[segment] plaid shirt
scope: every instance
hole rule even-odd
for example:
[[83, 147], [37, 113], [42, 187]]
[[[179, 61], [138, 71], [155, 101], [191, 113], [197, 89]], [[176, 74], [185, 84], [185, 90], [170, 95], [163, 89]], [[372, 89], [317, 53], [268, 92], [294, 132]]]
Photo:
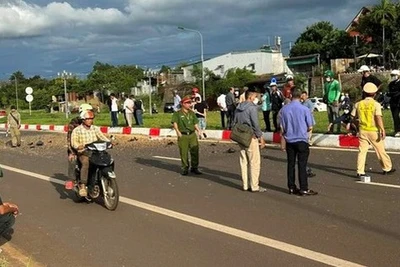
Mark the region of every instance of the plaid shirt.
[[76, 149], [77, 151], [79, 146], [84, 146], [93, 142], [100, 140], [110, 142], [110, 140], [101, 132], [99, 128], [93, 125], [88, 129], [87, 129], [82, 125], [80, 125], [73, 130], [71, 136], [71, 144], [72, 148]]

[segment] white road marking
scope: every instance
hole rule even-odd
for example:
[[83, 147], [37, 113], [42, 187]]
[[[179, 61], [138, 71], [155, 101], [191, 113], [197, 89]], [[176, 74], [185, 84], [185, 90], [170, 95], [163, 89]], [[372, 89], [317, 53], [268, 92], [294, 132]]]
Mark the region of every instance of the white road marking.
[[380, 186], [385, 187], [396, 188], [400, 189], [400, 185], [387, 184], [383, 183], [377, 183], [373, 182], [365, 183], [366, 182], [357, 181], [357, 183], [368, 185]]
[[[121, 196], [120, 198], [120, 202], [146, 210], [199, 226], [255, 243], [268, 247], [292, 254], [331, 266], [339, 266], [358, 267], [365, 266], [359, 264], [321, 253], [290, 244], [252, 233], [231, 227], [216, 223], [199, 218], [149, 204]], [[66, 182], [64, 181], [47, 176], [4, 165], [1, 165], [3, 169], [29, 176], [46, 181], [63, 185]]]
[[178, 158], [167, 157], [161, 156], [153, 156], [154, 158], [163, 159], [172, 160], [179, 161], [182, 159]]

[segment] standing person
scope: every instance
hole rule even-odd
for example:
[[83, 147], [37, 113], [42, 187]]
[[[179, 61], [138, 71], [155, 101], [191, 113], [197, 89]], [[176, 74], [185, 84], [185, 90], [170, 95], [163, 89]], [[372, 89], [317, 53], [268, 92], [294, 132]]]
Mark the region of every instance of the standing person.
[[235, 113], [236, 105], [234, 92], [235, 90], [232, 86], [229, 90], [228, 94], [226, 96], [227, 114], [228, 131], [232, 129]]
[[117, 127], [118, 125], [118, 99], [116, 98], [114, 93], [111, 93], [110, 96], [110, 104], [111, 122], [111, 127]]
[[[4, 237], [5, 239], [9, 240], [11, 239], [11, 235], [13, 232], [12, 226], [15, 224], [15, 218], [19, 213], [19, 208], [16, 204], [2, 201], [1, 196], [0, 198], [0, 236]], [[1, 248], [0, 251], [1, 253]]]
[[199, 93], [199, 89], [197, 88], [192, 88], [192, 99], [196, 99], [194, 98], [199, 97], [200, 99], [201, 102], [202, 100], [202, 98], [200, 94]]
[[[280, 126], [278, 123], [278, 115], [283, 105], [282, 104], [284, 99], [282, 93], [277, 89], [277, 85], [275, 84], [271, 84], [270, 87], [272, 91], [271, 96], [271, 104], [272, 116], [274, 128], [274, 132], [280, 132]], [[291, 100], [288, 98], [287, 98], [287, 99]]]
[[286, 78], [286, 82], [282, 90], [283, 97], [286, 98], [291, 99], [292, 95], [293, 92], [295, 87], [294, 82], [294, 77], [291, 75], [287, 75]]
[[13, 104], [10, 108], [10, 112], [7, 118], [7, 126], [10, 132], [11, 136], [11, 140], [12, 146], [13, 148], [21, 146], [21, 134], [19, 128], [20, 130], [21, 124], [21, 117], [19, 113], [16, 109], [14, 105]]
[[173, 128], [174, 128], [178, 137], [178, 143], [181, 160], [181, 175], [188, 175], [189, 171], [189, 152], [190, 154], [190, 164], [191, 166], [190, 171], [196, 174], [203, 174], [198, 170], [199, 160], [199, 145], [197, 136], [195, 133], [196, 130], [198, 134], [200, 134], [200, 130], [198, 126], [198, 119], [193, 111], [192, 112], [191, 106], [192, 102], [190, 97], [187, 96], [182, 99], [181, 104], [181, 109], [174, 113], [172, 117]]
[[400, 76], [400, 71], [398, 70], [392, 70], [391, 75], [392, 81], [388, 84], [389, 90], [390, 102], [390, 108], [392, 115], [394, 126], [394, 136], [396, 137], [400, 137]]
[[76, 150], [79, 161], [81, 164], [80, 175], [79, 194], [82, 198], [87, 196], [87, 190], [86, 186], [88, 178], [89, 170], [89, 162], [90, 152], [84, 149], [86, 145], [99, 140], [109, 142], [111, 141], [101, 132], [99, 128], [93, 125], [94, 114], [92, 110], [87, 110], [80, 113], [80, 117], [82, 120], [82, 124], [77, 127], [72, 131], [71, 138], [71, 144], [72, 148]]
[[[335, 79], [334, 80], [334, 75], [332, 71], [328, 70], [324, 72], [325, 82], [324, 86], [325, 92], [324, 99], [327, 105], [327, 109], [328, 119], [329, 123], [333, 123], [339, 116], [339, 97], [340, 99], [341, 90], [339, 82]], [[340, 133], [340, 128], [341, 126], [339, 122], [337, 125], [336, 123], [336, 133]], [[333, 125], [330, 130], [328, 132], [329, 134], [333, 133], [334, 129]]]
[[[271, 132], [270, 114], [271, 108], [271, 98], [269, 88], [266, 88], [264, 93], [261, 98], [261, 109], [263, 113], [263, 118], [265, 125], [265, 132]], [[276, 86], [276, 83], [272, 83], [272, 81], [269, 86]]]
[[361, 84], [360, 85], [362, 90], [366, 83], [370, 82], [376, 85], [378, 89], [378, 91], [382, 84], [382, 83], [377, 77], [371, 74], [371, 71], [369, 67], [365, 65], [362, 65], [358, 71], [358, 72], [362, 74]]
[[143, 126], [143, 114], [144, 110], [143, 103], [141, 99], [136, 99], [134, 103], [135, 113], [137, 120], [137, 125], [142, 126]]
[[207, 115], [208, 107], [205, 101], [203, 101], [201, 102], [199, 97], [196, 97], [195, 99], [196, 103], [194, 106], [194, 111], [199, 121], [199, 128], [200, 130], [199, 135], [200, 139], [205, 138], [207, 138], [207, 136], [205, 132], [206, 126]]
[[249, 88], [245, 86], [244, 88], [243, 86], [243, 90], [242, 94], [240, 94], [239, 98], [239, 102], [237, 103], [241, 103], [245, 101], [246, 101], [246, 96], [245, 96], [248, 89]]
[[[312, 130], [313, 124], [311, 113], [308, 108], [300, 103], [301, 93], [300, 91], [295, 90], [292, 95], [292, 100], [289, 104], [284, 106], [281, 111], [281, 120], [282, 134], [286, 142], [287, 164], [287, 174], [289, 194], [293, 194], [311, 196], [318, 193], [309, 189], [308, 184], [307, 166], [309, 154], [309, 132]], [[298, 166], [299, 188], [296, 187], [295, 178], [295, 172], [296, 158], [298, 161]]]
[[218, 105], [220, 109], [221, 125], [224, 130], [226, 126], [225, 120], [225, 117], [227, 117], [227, 110], [226, 99], [226, 95], [222, 93], [221, 93], [219, 97], [217, 99], [217, 105]]
[[[307, 91], [302, 91], [301, 94], [301, 101], [302, 105], [306, 106], [310, 111], [312, 116], [313, 124], [314, 125], [315, 125], [314, 110], [314, 105], [310, 99], [309, 99]], [[311, 141], [312, 131], [309, 132], [310, 136], [310, 139]]]
[[134, 103], [132, 99], [133, 99], [133, 95], [129, 95], [129, 97], [127, 96], [125, 100], [123, 106], [123, 110], [124, 108], [127, 124], [127, 126], [132, 127], [132, 123], [134, 111]]
[[[259, 141], [261, 145], [261, 149], [265, 147], [265, 141], [262, 135], [262, 132], [259, 126], [258, 114], [258, 110], [257, 106], [254, 102], [257, 97], [257, 92], [247, 90], [246, 93], [246, 101], [239, 104], [235, 113], [235, 122], [249, 125], [253, 129], [254, 135], [248, 148], [239, 144], [240, 148], [240, 161], [241, 173], [243, 184], [243, 191], [251, 190], [253, 192], [266, 192], [265, 188], [259, 186], [260, 167], [261, 163], [260, 150]], [[249, 177], [250, 179], [250, 187], [249, 184]]]
[[357, 177], [361, 177], [365, 175], [365, 164], [368, 151], [370, 145], [373, 147], [379, 160], [384, 174], [389, 174], [394, 172], [395, 170], [392, 166], [392, 162], [388, 154], [386, 153], [384, 145], [384, 140], [386, 136], [382, 116], [382, 110], [381, 106], [374, 98], [379, 88], [373, 83], [365, 83], [363, 90], [366, 98], [356, 103], [351, 113], [353, 118], [358, 118], [359, 122], [359, 151], [357, 161]]
[[181, 97], [179, 95], [177, 90], [174, 90], [174, 99], [173, 97], [174, 103], [173, 109], [175, 112], [178, 111], [181, 107], [180, 105], [181, 101]]

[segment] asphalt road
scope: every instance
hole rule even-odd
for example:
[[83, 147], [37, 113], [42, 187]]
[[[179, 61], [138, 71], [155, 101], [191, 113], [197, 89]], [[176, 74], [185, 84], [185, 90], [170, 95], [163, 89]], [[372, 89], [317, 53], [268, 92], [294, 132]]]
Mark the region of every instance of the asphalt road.
[[[17, 218], [12, 244], [25, 251], [36, 260], [49, 266], [312, 266], [339, 265], [343, 259], [342, 266], [349, 266], [353, 263], [369, 266], [399, 266], [400, 238], [399, 218], [400, 183], [399, 172], [389, 176], [382, 176], [375, 154], [368, 154], [367, 169], [372, 168], [371, 177], [378, 185], [357, 183], [355, 178], [356, 152], [319, 149], [313, 149], [310, 158], [310, 164], [317, 176], [310, 179], [310, 188], [319, 192], [318, 196], [300, 197], [287, 194], [285, 153], [270, 147], [263, 151], [261, 184], [269, 190], [264, 193], [242, 192], [238, 153], [226, 153], [229, 148], [238, 149], [234, 144], [201, 143], [201, 168], [203, 175], [182, 177], [179, 173], [178, 149], [175, 144], [168, 145], [166, 141], [155, 141], [157, 145], [150, 147], [119, 148], [110, 151], [116, 162], [116, 172], [121, 195], [125, 198], [116, 211], [112, 212], [97, 204], [75, 203], [70, 192], [65, 190], [61, 184], [37, 179], [34, 174], [26, 175], [5, 169], [7, 166], [61, 180], [66, 180], [67, 167], [65, 149], [32, 148], [30, 153], [17, 149], [1, 148], [2, 155], [0, 162], [4, 167], [5, 176], [0, 183], [0, 190], [3, 200], [19, 203], [22, 215]], [[399, 154], [391, 154], [394, 165], [399, 169]], [[386, 187], [380, 183], [398, 186]]]

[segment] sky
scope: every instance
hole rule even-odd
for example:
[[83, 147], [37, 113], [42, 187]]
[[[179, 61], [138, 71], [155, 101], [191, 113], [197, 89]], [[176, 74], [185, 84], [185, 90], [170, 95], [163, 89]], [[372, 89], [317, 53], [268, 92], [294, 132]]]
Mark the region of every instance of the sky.
[[247, 0], [240, 1], [224, 0], [66, 0], [61, 2], [52, 0], [0, 0], [0, 79], [7, 79], [13, 73], [19, 70], [27, 77], [39, 75], [45, 78], [57, 78], [57, 73], [65, 70], [83, 78], [92, 70], [93, 65], [97, 61], [114, 65], [137, 65], [143, 68], [159, 69], [162, 65], [175, 66], [182, 62], [195, 62], [200, 60], [200, 36], [197, 32], [179, 30], [178, 26], [199, 31], [203, 38], [205, 59], [234, 51], [241, 51], [257, 49], [266, 44], [274, 45], [274, 36], [281, 36], [283, 51], [287, 55], [290, 42], [294, 43], [299, 35], [309, 25], [324, 20], [332, 22], [335, 27], [344, 29], [363, 6], [378, 4], [378, 0]]

